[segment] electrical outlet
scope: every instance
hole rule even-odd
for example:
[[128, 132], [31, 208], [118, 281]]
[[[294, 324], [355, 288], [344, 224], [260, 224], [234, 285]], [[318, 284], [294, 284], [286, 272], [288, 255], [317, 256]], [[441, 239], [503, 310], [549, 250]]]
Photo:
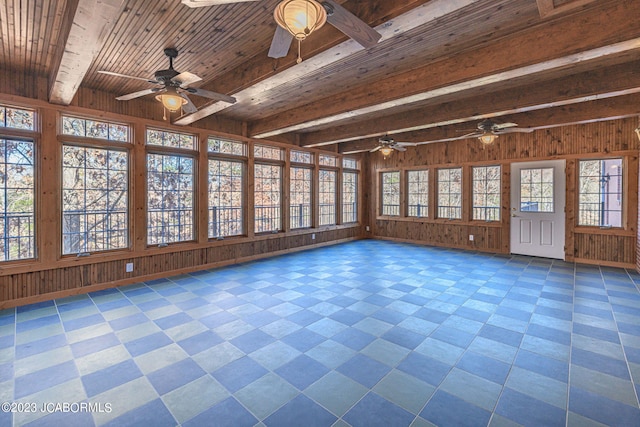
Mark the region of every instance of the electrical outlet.
[[314, 240], [316, 239], [316, 234], [314, 233], [312, 233], [312, 238], [311, 236], [312, 240]]
[[474, 235], [470, 234], [469, 237], [469, 241], [474, 241]]
[[127, 273], [129, 273], [133, 272], [134, 266], [135, 265], [131, 262], [132, 263], [126, 263], [126, 267], [125, 269]]
[[366, 226], [366, 231], [369, 232], [370, 230], [370, 226]]

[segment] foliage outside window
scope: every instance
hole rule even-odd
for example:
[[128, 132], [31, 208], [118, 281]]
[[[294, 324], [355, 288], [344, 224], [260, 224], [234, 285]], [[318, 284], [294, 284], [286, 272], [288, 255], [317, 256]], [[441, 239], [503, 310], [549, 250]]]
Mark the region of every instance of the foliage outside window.
[[254, 157], [257, 158], [273, 160], [277, 160], [279, 161], [284, 160], [284, 150], [280, 148], [267, 146], [256, 144], [254, 147]]
[[462, 203], [462, 168], [450, 168], [448, 169], [438, 169], [438, 211], [437, 218], [461, 219]]
[[151, 245], [193, 240], [194, 236], [194, 162], [193, 158], [178, 155], [160, 154], [147, 154], [147, 216], [147, 243]]
[[293, 163], [297, 163], [312, 164], [314, 159], [313, 153], [294, 150], [291, 150], [290, 155], [290, 161]]
[[9, 107], [0, 105], [0, 127], [27, 130], [35, 130], [35, 112], [31, 110]]
[[336, 180], [337, 176], [337, 172], [332, 170], [320, 170], [319, 179], [319, 225], [331, 225], [336, 224], [336, 195], [337, 185]]
[[554, 212], [554, 185], [553, 168], [534, 168], [530, 169], [521, 169], [520, 186], [520, 210], [528, 212]]
[[496, 221], [500, 221], [501, 185], [501, 170], [500, 166], [484, 166], [480, 167], [473, 167], [472, 197], [473, 203], [473, 220]]
[[327, 155], [320, 155], [319, 158], [319, 164], [322, 166], [327, 166], [336, 167], [337, 165], [337, 159], [335, 156]]
[[226, 154], [238, 156], [246, 156], [247, 149], [245, 143], [236, 141], [226, 140], [210, 137], [207, 142], [208, 142], [208, 152], [213, 153]]
[[76, 136], [86, 138], [92, 138], [123, 142], [129, 141], [129, 126], [123, 124], [113, 123], [68, 116], [62, 116], [62, 134], [67, 135]]
[[281, 199], [282, 189], [282, 167], [278, 165], [262, 164], [256, 163], [254, 167], [254, 198], [255, 204], [254, 208], [255, 216], [254, 224], [256, 233], [269, 232], [276, 232], [282, 229]]
[[357, 204], [358, 176], [357, 172], [351, 172], [345, 171], [343, 174], [343, 183], [342, 206], [342, 223], [354, 223], [358, 221], [358, 208]]
[[623, 187], [622, 178], [622, 158], [609, 159], [585, 160], [579, 161], [579, 207], [578, 224], [583, 226], [622, 227], [622, 191]]
[[428, 200], [429, 170], [416, 170], [414, 171], [408, 171], [407, 175], [408, 185], [408, 208], [407, 215], [410, 217], [428, 217]]
[[196, 149], [196, 139], [194, 135], [166, 131], [154, 129], [147, 129], [146, 138], [147, 145], [154, 145], [174, 148], [194, 150]]
[[400, 212], [400, 172], [383, 172], [381, 175], [381, 192], [382, 198], [381, 211], [382, 215], [398, 216]]
[[295, 167], [291, 167], [290, 180], [290, 225], [291, 229], [306, 228], [311, 227], [312, 209], [311, 199], [312, 197], [312, 170], [308, 168]]
[[244, 163], [239, 161], [208, 159], [209, 205], [209, 228], [208, 237], [213, 238], [234, 236], [243, 234], [243, 179]]
[[348, 158], [343, 158], [343, 168], [348, 169], [358, 169], [358, 164], [357, 160]]
[[0, 201], [2, 208], [2, 215], [0, 219], [0, 261], [8, 261], [35, 258], [35, 217], [34, 212], [35, 186], [34, 163], [34, 145], [33, 141], [7, 139], [0, 139], [1, 156], [0, 161], [1, 190]]
[[63, 187], [62, 192], [62, 254], [74, 254], [126, 248], [128, 244], [128, 154], [122, 151], [100, 148], [81, 147], [64, 145], [62, 156]]

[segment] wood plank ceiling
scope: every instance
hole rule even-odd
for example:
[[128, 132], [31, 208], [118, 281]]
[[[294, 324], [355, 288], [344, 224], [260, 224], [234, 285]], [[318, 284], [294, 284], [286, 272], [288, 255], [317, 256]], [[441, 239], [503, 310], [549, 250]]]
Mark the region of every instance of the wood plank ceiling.
[[640, 1], [631, 0], [343, 0], [338, 2], [383, 34], [379, 44], [366, 50], [328, 24], [302, 42], [303, 62], [297, 65], [295, 47], [282, 59], [266, 57], [276, 26], [272, 14], [279, 0], [268, 0], [191, 8], [176, 0], [7, 0], [0, 3], [0, 68], [49, 78], [49, 102], [70, 104], [79, 86], [120, 95], [149, 88], [149, 83], [97, 73], [102, 70], [147, 78], [169, 65], [162, 49], [175, 46], [180, 52], [174, 64], [178, 71], [190, 71], [204, 80], [192, 86], [232, 95], [239, 101], [235, 104], [206, 102], [205, 98], [191, 97], [201, 111], [173, 119], [174, 123], [186, 126], [215, 114], [246, 123], [247, 135], [346, 152], [365, 151], [375, 146], [379, 135], [390, 134], [397, 140], [423, 143], [460, 138], [460, 129], [473, 129], [482, 118], [495, 117], [496, 122], [515, 121], [522, 127], [540, 128], [640, 114], [640, 21]]

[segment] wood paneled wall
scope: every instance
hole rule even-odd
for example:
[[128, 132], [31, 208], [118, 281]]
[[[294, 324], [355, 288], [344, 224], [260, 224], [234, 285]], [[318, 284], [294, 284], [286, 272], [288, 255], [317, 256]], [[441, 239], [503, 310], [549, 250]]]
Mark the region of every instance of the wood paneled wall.
[[[353, 240], [362, 237], [362, 227], [357, 224], [325, 226], [301, 230], [291, 230], [287, 225], [283, 231], [275, 234], [257, 235], [250, 229], [247, 236], [215, 240], [208, 238], [206, 197], [207, 193], [206, 168], [198, 176], [196, 211], [199, 219], [194, 242], [174, 243], [163, 248], [146, 246], [146, 187], [144, 134], [146, 125], [198, 134], [200, 143], [200, 162], [207, 162], [206, 139], [210, 133], [199, 128], [172, 126], [166, 122], [150, 120], [146, 115], [163, 114], [158, 102], [151, 102], [146, 111], [142, 106], [138, 115], [123, 115], [113, 110], [120, 105], [110, 97], [104, 94], [81, 90], [74, 105], [63, 107], [50, 104], [41, 99], [28, 99], [16, 94], [0, 94], [0, 103], [36, 109], [42, 123], [33, 135], [26, 132], [0, 128], [0, 135], [32, 137], [36, 140], [36, 199], [37, 259], [2, 263], [0, 267], [0, 309], [193, 271]], [[87, 257], [61, 256], [60, 232], [61, 228], [60, 148], [62, 139], [57, 135], [61, 113], [132, 123], [134, 130], [131, 161], [130, 221], [131, 249], [92, 254]], [[216, 119], [205, 122], [205, 129], [214, 128], [211, 135], [246, 141], [251, 144], [252, 140], [242, 137], [236, 122]], [[26, 84], [16, 92], [34, 96], [39, 92], [35, 88], [42, 79], [34, 79], [35, 87]], [[125, 265], [133, 261], [134, 273], [126, 273]], [[253, 160], [249, 158], [247, 172], [251, 175]], [[249, 213], [253, 208], [253, 200], [249, 199], [247, 207]], [[0, 75], [0, 80], [5, 84], [9, 81]], [[285, 191], [283, 199], [289, 198]]]
[[[291, 235], [277, 235], [254, 239], [242, 238], [230, 239], [226, 242], [216, 242], [196, 248], [184, 250], [168, 249], [152, 249], [148, 255], [123, 254], [117, 258], [104, 261], [88, 262], [80, 260], [74, 265], [57, 268], [33, 269], [13, 274], [3, 270], [0, 276], [0, 309], [56, 298], [88, 292], [193, 271], [216, 267], [353, 240], [360, 238], [361, 231], [359, 226], [339, 227], [324, 231], [313, 230]], [[129, 262], [134, 262], [134, 273], [126, 273], [124, 265]], [[312, 231], [316, 238], [312, 240]]]
[[[386, 161], [378, 152], [367, 154], [366, 186], [369, 190], [365, 201], [369, 215], [363, 224], [372, 227], [367, 236], [378, 238], [411, 241], [425, 244], [500, 253], [510, 253], [510, 166], [512, 162], [557, 159], [566, 159], [567, 188], [565, 256], [566, 260], [580, 262], [633, 268], [640, 263], [636, 256], [640, 248], [638, 241], [638, 151], [640, 144], [634, 132], [638, 120], [633, 118], [567, 126], [536, 131], [532, 133], [502, 135], [493, 146], [483, 148], [477, 140], [461, 140], [452, 142], [419, 145], [402, 153], [394, 152]], [[463, 166], [463, 220], [400, 218], [379, 216], [379, 172], [385, 170], [408, 170], [426, 166], [433, 170], [440, 167]], [[624, 161], [624, 224], [622, 229], [603, 229], [577, 226], [577, 175], [578, 160], [602, 157], [622, 157]], [[469, 177], [472, 165], [501, 165], [503, 175], [501, 221], [493, 223], [471, 221], [469, 181], [464, 176]], [[469, 241], [469, 234], [474, 234], [474, 241]], [[435, 193], [435, 182], [429, 189]]]

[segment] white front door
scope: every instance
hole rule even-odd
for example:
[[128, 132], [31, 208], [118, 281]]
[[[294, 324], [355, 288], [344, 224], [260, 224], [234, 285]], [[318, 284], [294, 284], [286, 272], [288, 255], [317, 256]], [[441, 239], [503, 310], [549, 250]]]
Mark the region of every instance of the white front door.
[[510, 244], [511, 253], [565, 260], [565, 160], [547, 161], [512, 163], [511, 168], [511, 233]]

